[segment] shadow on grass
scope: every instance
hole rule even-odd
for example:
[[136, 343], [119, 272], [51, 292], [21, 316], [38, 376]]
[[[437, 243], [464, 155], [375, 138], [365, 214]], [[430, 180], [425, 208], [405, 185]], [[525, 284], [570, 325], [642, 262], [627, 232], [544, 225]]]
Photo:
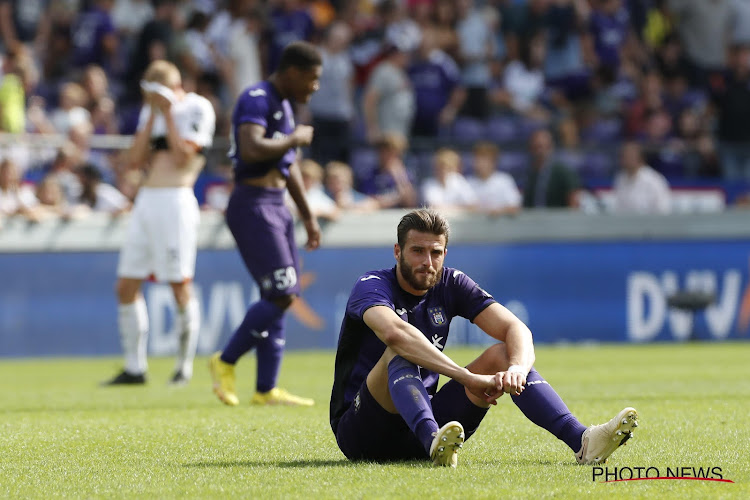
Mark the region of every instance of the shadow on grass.
[[349, 467], [355, 464], [345, 459], [337, 460], [325, 460], [312, 459], [308, 460], [278, 461], [253, 461], [247, 460], [225, 461], [209, 461], [189, 463], [183, 464], [183, 467], [200, 468], [219, 468], [242, 467], [262, 467], [285, 468], [331, 467]]
[[[187, 468], [222, 468], [243, 467], [254, 468], [258, 467], [269, 468], [292, 468], [343, 467], [357, 467], [365, 465], [394, 465], [399, 466], [408, 465], [419, 467], [433, 468], [431, 462], [427, 460], [368, 461], [350, 461], [346, 459], [332, 460], [311, 459], [307, 460], [300, 459], [288, 461], [257, 461], [245, 460], [223, 461], [207, 461], [188, 463], [182, 465]], [[515, 459], [500, 463], [496, 465], [513, 466], [537, 466], [542, 465], [583, 467], [576, 463], [549, 460], [531, 460]], [[482, 465], [495, 464], [495, 462], [487, 462], [482, 461]]]

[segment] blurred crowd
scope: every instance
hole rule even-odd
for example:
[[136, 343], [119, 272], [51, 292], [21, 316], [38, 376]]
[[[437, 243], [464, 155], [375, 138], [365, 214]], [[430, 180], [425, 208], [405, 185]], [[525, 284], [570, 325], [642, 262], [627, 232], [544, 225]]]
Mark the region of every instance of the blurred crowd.
[[[296, 108], [298, 121], [315, 125], [315, 138], [301, 165], [307, 189], [319, 216], [334, 219], [342, 212], [428, 205], [447, 210], [473, 210], [494, 215], [511, 214], [530, 207], [568, 207], [589, 211], [665, 213], [678, 209], [721, 209], [726, 203], [741, 203], [750, 178], [750, 0], [15, 0], [0, 0], [0, 132], [58, 138], [55, 142], [0, 140], [0, 216], [20, 214], [36, 221], [48, 216], [79, 217], [96, 210], [118, 214], [129, 209], [143, 173], [124, 160], [124, 145], [104, 146], [100, 138], [133, 134], [142, 102], [138, 82], [149, 61], [168, 58], [182, 70], [184, 87], [209, 98], [217, 113], [215, 152], [195, 190], [205, 209], [223, 210], [231, 187], [231, 168], [224, 156], [233, 101], [245, 86], [269, 76], [288, 42], [305, 39], [320, 46], [324, 63], [320, 90], [307, 106]], [[704, 188], [694, 202], [678, 203], [673, 187], [692, 183]], [[726, 186], [734, 187], [739, 196], [727, 197]]]

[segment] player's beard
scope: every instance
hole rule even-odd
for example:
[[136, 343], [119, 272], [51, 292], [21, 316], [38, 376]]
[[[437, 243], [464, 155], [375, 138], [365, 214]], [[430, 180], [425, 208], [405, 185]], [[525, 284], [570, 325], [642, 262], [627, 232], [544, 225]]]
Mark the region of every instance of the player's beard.
[[[399, 266], [401, 275], [404, 279], [413, 289], [423, 291], [429, 290], [437, 284], [439, 278], [442, 274], [442, 265], [436, 269], [434, 274], [430, 273], [428, 268], [420, 268], [415, 271], [415, 269], [407, 263], [402, 252], [402, 254], [399, 260]], [[429, 272], [417, 274], [417, 271], [427, 271]]]

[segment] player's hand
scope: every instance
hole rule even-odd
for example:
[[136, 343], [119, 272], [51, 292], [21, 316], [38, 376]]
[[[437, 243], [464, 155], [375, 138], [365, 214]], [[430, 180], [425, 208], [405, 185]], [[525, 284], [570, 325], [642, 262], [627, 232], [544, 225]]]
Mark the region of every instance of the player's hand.
[[500, 373], [493, 375], [472, 374], [472, 376], [464, 385], [466, 389], [478, 398], [492, 405], [497, 405], [497, 399], [503, 395]]
[[314, 130], [312, 126], [304, 125], [297, 125], [295, 129], [292, 134], [296, 147], [307, 146], [311, 144], [313, 138], [313, 134]]
[[305, 248], [308, 250], [313, 250], [317, 249], [320, 245], [321, 233], [320, 227], [316, 217], [313, 216], [312, 218], [304, 221], [304, 223], [308, 238]]
[[500, 382], [503, 392], [516, 396], [521, 394], [525, 388], [526, 382], [526, 373], [518, 371], [507, 371], [503, 372], [498, 372]]
[[168, 98], [161, 94], [156, 92], [149, 92], [149, 101], [151, 104], [151, 106], [159, 111], [164, 115], [169, 114], [171, 109], [172, 103]]

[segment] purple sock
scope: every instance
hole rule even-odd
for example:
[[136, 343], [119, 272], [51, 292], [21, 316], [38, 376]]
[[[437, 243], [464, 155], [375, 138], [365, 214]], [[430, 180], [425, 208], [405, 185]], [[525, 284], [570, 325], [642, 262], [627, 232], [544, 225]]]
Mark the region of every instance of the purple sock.
[[438, 426], [434, 417], [429, 397], [421, 379], [417, 366], [399, 356], [395, 356], [388, 365], [388, 381], [391, 397], [397, 410], [412, 431], [423, 445], [428, 453], [433, 440], [433, 433], [438, 432]]
[[533, 367], [527, 377], [525, 390], [518, 396], [512, 396], [513, 401], [529, 420], [548, 431], [567, 444], [574, 452], [578, 452], [581, 446], [581, 437], [586, 428], [573, 415], [557, 393], [539, 374]]
[[257, 370], [256, 390], [259, 392], [268, 392], [276, 386], [277, 379], [285, 346], [285, 340], [284, 319], [283, 316], [275, 319], [268, 327], [268, 337], [259, 341], [256, 346]]
[[282, 317], [284, 310], [273, 303], [264, 299], [261, 299], [249, 308], [242, 322], [226, 345], [221, 355], [221, 360], [230, 364], [235, 364], [240, 357], [258, 344], [263, 338], [261, 334], [267, 331], [271, 323], [278, 318]]

